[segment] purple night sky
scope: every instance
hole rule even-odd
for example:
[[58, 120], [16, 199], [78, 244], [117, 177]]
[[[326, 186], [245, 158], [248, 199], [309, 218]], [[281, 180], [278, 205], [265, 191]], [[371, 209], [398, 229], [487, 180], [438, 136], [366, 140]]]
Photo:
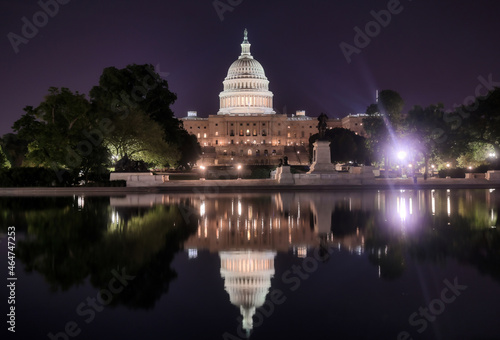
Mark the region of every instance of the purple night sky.
[[[106, 66], [122, 68], [131, 63], [159, 65], [160, 72], [168, 72], [169, 88], [179, 96], [173, 108], [177, 117], [184, 117], [187, 110], [197, 110], [201, 117], [217, 113], [219, 92], [230, 65], [239, 56], [244, 27], [248, 28], [252, 54], [264, 67], [274, 95], [276, 111], [290, 114], [301, 108], [313, 117], [324, 111], [330, 117], [342, 117], [350, 113], [363, 112], [374, 100], [376, 89], [391, 89], [399, 92], [405, 101], [407, 109], [416, 104], [423, 106], [442, 102], [448, 110], [476, 92], [480, 76], [500, 83], [500, 2], [493, 0], [412, 0], [402, 0], [391, 20], [359, 53], [350, 55], [352, 62], [348, 63], [339, 46], [343, 42], [353, 45], [356, 25], [364, 31], [365, 25], [374, 19], [369, 12], [385, 10], [399, 1], [323, 0], [302, 1], [288, 0], [222, 0], [217, 2], [237, 4], [222, 14], [222, 20], [215, 9], [213, 0], [141, 0], [72, 1], [60, 0], [59, 10], [43, 24], [43, 15], [35, 15], [42, 9], [36, 0], [0, 1], [1, 64], [3, 72], [0, 92], [1, 114], [0, 136], [11, 131], [11, 126], [23, 113], [23, 106], [38, 106], [51, 86], [64, 87], [87, 94]], [[33, 23], [33, 14], [42, 23], [37, 34], [19, 45], [17, 54], [8, 38], [10, 32], [22, 36], [23, 16]], [[48, 3], [56, 0], [41, 0]]]

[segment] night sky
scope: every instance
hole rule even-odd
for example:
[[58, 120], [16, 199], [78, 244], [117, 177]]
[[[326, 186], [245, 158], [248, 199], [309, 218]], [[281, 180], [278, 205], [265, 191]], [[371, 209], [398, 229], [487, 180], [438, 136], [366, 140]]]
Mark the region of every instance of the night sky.
[[[240, 54], [244, 28], [248, 28], [252, 54], [264, 67], [274, 96], [276, 112], [290, 114], [302, 108], [313, 117], [324, 111], [329, 117], [342, 117], [350, 113], [364, 112], [367, 106], [374, 102], [376, 89], [391, 89], [399, 92], [405, 101], [407, 110], [417, 104], [424, 106], [441, 102], [449, 109], [475, 93], [475, 89], [481, 82], [477, 77], [490, 78], [500, 86], [500, 1], [473, 0], [403, 0], [396, 6], [397, 1], [321, 0], [304, 1], [222, 0], [218, 4], [237, 4], [223, 13], [217, 13], [213, 0], [145, 0], [139, 1], [115, 0], [59, 1], [63, 3], [53, 17], [40, 15], [41, 7], [35, 0], [0, 1], [0, 62], [2, 66], [0, 100], [1, 115], [0, 135], [11, 131], [11, 126], [23, 113], [23, 106], [38, 106], [51, 86], [64, 87], [87, 94], [97, 82], [103, 69], [110, 66], [122, 68], [131, 63], [156, 65], [178, 97], [173, 109], [177, 117], [184, 117], [187, 110], [197, 110], [202, 117], [217, 113], [219, 92], [230, 65]], [[373, 26], [371, 42], [349, 57], [353, 60], [349, 64], [339, 45], [343, 42], [355, 46], [355, 26], [364, 31], [367, 23], [374, 20], [371, 11], [387, 10], [388, 6], [399, 13], [391, 15], [390, 22], [376, 32], [377, 25]], [[23, 16], [32, 23], [34, 14], [40, 25], [37, 34], [18, 45], [16, 54], [8, 37], [10, 32], [22, 37]]]

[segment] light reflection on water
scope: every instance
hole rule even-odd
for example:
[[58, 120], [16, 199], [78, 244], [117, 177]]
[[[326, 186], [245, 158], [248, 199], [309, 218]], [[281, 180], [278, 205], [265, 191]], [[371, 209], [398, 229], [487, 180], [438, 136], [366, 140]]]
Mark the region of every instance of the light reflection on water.
[[[457, 275], [452, 266], [446, 266], [446, 260], [459, 261], [461, 268], [476, 268], [482, 275], [462, 273], [461, 279], [483, 286], [483, 273], [494, 280], [493, 302], [500, 300], [500, 238], [498, 232], [498, 192], [493, 190], [382, 190], [372, 191], [321, 193], [310, 192], [265, 194], [149, 195], [129, 195], [118, 197], [75, 196], [71, 198], [1, 200], [2, 226], [15, 225], [29, 237], [19, 245], [19, 258], [28, 271], [34, 271], [47, 281], [45, 289], [64, 290], [81, 285], [87, 278], [96, 289], [102, 289], [109, 281], [109, 274], [113, 268], [126, 266], [136, 278], [125, 293], [115, 297], [111, 304], [114, 308], [130, 310], [157, 309], [161, 296], [170, 296], [170, 285], [174, 287], [176, 293], [189, 298], [189, 294], [175, 284], [189, 277], [190, 267], [207, 262], [207, 258], [218, 257], [218, 268], [210, 268], [224, 283], [222, 288], [199, 277], [210, 292], [225, 289], [227, 299], [219, 302], [223, 309], [232, 305], [238, 308], [239, 319], [236, 325], [232, 322], [238, 315], [219, 321], [219, 326], [236, 337], [250, 334], [257, 339], [268, 337], [279, 322], [263, 314], [272, 299], [273, 292], [289, 292], [286, 298], [309, 279], [319, 288], [306, 291], [312, 301], [316, 301], [337, 269], [341, 254], [360, 258], [368, 267], [353, 258], [345, 261], [352, 273], [358, 273], [365, 278], [355, 285], [340, 287], [347, 296], [359, 293], [359, 285], [366, 281], [362, 289], [369, 290], [380, 285], [374, 279], [387, 285], [395, 282], [406, 292], [420, 288], [421, 282], [408, 282], [408, 277], [418, 274], [416, 266], [438, 263], [444, 266], [441, 275], [450, 279]], [[379, 333], [395, 338], [401, 330], [407, 329], [415, 336], [415, 329], [408, 325], [408, 315], [425, 302], [416, 297], [395, 311], [386, 311], [379, 305], [370, 309], [372, 313], [402, 315], [401, 320], [388, 321], [376, 327]], [[63, 327], [66, 320], [57, 321], [45, 322], [30, 330], [38, 336]], [[366, 333], [341, 331], [353, 337], [369, 338]], [[489, 334], [487, 326], [479, 331], [472, 327], [471, 334]], [[466, 306], [454, 312], [449, 311], [449, 317], [475, 306]], [[99, 326], [88, 325], [89, 331], [102, 332]], [[328, 328], [316, 329], [318, 335], [328, 334]], [[369, 277], [367, 268], [375, 269], [376, 277]], [[459, 331], [445, 330], [451, 337]], [[437, 334], [427, 331], [425, 336], [431, 338]], [[207, 328], [220, 328], [207, 321]], [[168, 329], [175, 335], [179, 330]]]

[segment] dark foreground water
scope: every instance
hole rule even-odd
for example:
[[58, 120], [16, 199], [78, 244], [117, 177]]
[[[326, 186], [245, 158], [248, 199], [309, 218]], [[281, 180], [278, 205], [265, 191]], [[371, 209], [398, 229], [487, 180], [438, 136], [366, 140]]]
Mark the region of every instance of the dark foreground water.
[[[493, 190], [452, 190], [338, 192], [328, 193], [129, 195], [118, 197], [82, 197], [0, 198], [2, 297], [0, 301], [3, 333], [10, 339], [246, 339], [400, 339], [500, 339], [500, 238], [498, 215], [500, 192]], [[15, 227], [15, 268], [8, 269], [8, 227]], [[10, 306], [15, 308], [15, 333], [8, 331]]]

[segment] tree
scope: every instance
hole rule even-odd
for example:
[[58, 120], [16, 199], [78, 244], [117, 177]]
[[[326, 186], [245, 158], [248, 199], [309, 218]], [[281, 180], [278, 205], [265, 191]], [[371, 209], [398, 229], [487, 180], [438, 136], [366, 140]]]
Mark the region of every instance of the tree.
[[402, 110], [404, 106], [404, 102], [399, 93], [392, 90], [384, 90], [380, 92], [377, 103], [371, 104], [366, 111], [369, 116], [362, 120], [365, 130], [370, 137], [369, 144], [372, 154], [381, 156], [384, 155], [386, 175], [388, 175], [389, 163], [389, 155], [397, 142], [401, 132]]
[[496, 155], [500, 155], [500, 88], [496, 88], [485, 96], [476, 98], [474, 102], [467, 106], [463, 106], [456, 109], [456, 117], [461, 118], [460, 129], [462, 140], [466, 140], [470, 143], [476, 143], [487, 144], [494, 148]]
[[12, 133], [8, 133], [3, 136], [0, 140], [0, 144], [7, 159], [9, 163], [12, 167], [21, 167], [25, 157], [25, 155], [28, 151], [28, 142], [22, 139], [16, 134]]
[[139, 65], [133, 64], [121, 69], [111, 67], [104, 69], [99, 81], [99, 85], [91, 89], [90, 94], [92, 102], [98, 112], [103, 116], [112, 117], [117, 114], [124, 118], [133, 110], [143, 113], [161, 126], [164, 131], [164, 140], [171, 148], [177, 148], [181, 154], [178, 160], [179, 165], [188, 166], [189, 163], [194, 164], [201, 154], [201, 149], [196, 139], [189, 136], [182, 127], [182, 123], [175, 117], [170, 107], [177, 99], [176, 95], [169, 90], [168, 83], [158, 75], [152, 65]]
[[8, 168], [10, 168], [11, 165], [2, 149], [1, 145], [0, 148], [0, 170]]
[[445, 123], [443, 119], [444, 113], [443, 104], [431, 105], [425, 108], [418, 106], [414, 106], [408, 113], [404, 121], [405, 138], [412, 154], [413, 158], [417, 159], [420, 153], [424, 159], [424, 177], [427, 178], [428, 172], [428, 164], [430, 159], [439, 155], [444, 155], [445, 150], [450, 150], [449, 142], [455, 138], [448, 138], [451, 133], [451, 131]]
[[154, 166], [175, 165], [180, 157], [178, 150], [165, 141], [164, 132], [160, 124], [154, 121], [138, 109], [131, 109], [125, 120], [115, 115], [112, 121], [113, 129], [105, 139], [105, 142], [111, 153], [119, 158], [127, 157], [134, 160], [141, 160]]
[[26, 165], [48, 167], [58, 170], [62, 168], [77, 175], [81, 173], [86, 179], [90, 171], [102, 172], [109, 159], [106, 148], [93, 136], [93, 132], [98, 128], [97, 121], [91, 111], [91, 106], [84, 95], [72, 92], [66, 88], [57, 88], [51, 87], [44, 101], [36, 108], [29, 106], [24, 109], [26, 113], [13, 125], [13, 129], [17, 132], [20, 139], [28, 141], [28, 151], [26, 157]]
[[457, 166], [464, 168], [472, 167], [476, 168], [482, 165], [487, 165], [489, 159], [491, 154], [495, 151], [492, 145], [487, 143], [477, 142], [472, 142], [467, 145], [467, 150], [463, 151], [457, 159]]

